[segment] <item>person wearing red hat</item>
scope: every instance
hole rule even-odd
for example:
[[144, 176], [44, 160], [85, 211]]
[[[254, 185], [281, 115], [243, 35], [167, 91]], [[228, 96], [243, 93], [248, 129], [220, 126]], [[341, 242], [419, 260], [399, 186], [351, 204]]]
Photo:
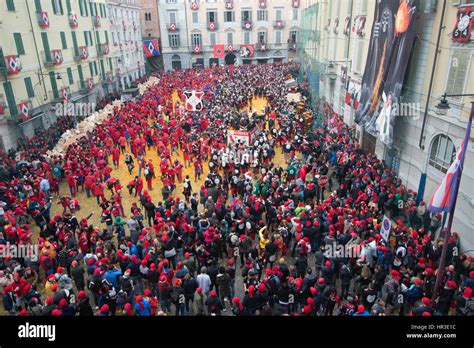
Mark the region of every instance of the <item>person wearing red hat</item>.
[[359, 305], [357, 308], [357, 311], [352, 315], [355, 316], [370, 316], [369, 312], [367, 311], [363, 305]]
[[211, 290], [208, 298], [206, 299], [205, 304], [206, 305], [208, 314], [212, 316], [219, 316], [221, 315], [221, 311], [225, 308], [224, 305], [221, 300], [217, 295], [217, 294], [215, 290]]
[[140, 295], [137, 295], [135, 301], [136, 299], [136, 303], [134, 307], [134, 310], [138, 317], [139, 316], [150, 316], [150, 310], [151, 310], [149, 302]]
[[440, 290], [439, 296], [437, 304], [437, 312], [438, 312], [442, 315], [448, 316], [447, 315], [449, 314], [449, 310], [451, 306], [452, 302], [453, 299], [457, 289], [457, 285], [455, 281], [449, 280], [445, 283], [445, 285]]
[[460, 291], [454, 299], [455, 303], [455, 315], [460, 316], [473, 316], [474, 314], [474, 306], [473, 291], [470, 287], [466, 287], [463, 291]]
[[434, 314], [434, 311], [432, 306], [431, 301], [428, 297], [423, 297], [418, 305], [413, 311], [413, 315], [416, 316], [422, 316], [424, 312], [429, 312], [430, 314]]
[[78, 292], [77, 297], [78, 301], [77, 302], [77, 309], [80, 317], [81, 316], [92, 316], [94, 315], [92, 307], [90, 303], [89, 297], [86, 294], [84, 290]]

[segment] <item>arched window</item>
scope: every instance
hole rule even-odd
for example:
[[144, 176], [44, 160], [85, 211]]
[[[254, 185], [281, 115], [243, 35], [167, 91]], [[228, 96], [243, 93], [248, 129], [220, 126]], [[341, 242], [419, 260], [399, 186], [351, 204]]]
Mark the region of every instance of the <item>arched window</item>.
[[429, 164], [444, 173], [446, 173], [449, 167], [453, 161], [456, 155], [456, 150], [453, 141], [447, 136], [443, 134], [439, 134], [433, 139], [431, 147], [429, 160]]

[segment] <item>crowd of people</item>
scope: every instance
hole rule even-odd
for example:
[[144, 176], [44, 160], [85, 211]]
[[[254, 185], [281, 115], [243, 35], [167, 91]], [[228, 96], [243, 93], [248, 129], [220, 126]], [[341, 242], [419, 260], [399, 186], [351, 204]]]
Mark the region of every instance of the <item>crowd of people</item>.
[[[472, 256], [460, 253], [460, 238], [455, 232], [449, 242], [446, 263], [438, 296], [433, 299], [435, 282], [442, 246], [441, 216], [428, 212], [424, 201], [418, 202], [417, 193], [407, 188], [375, 155], [362, 152], [351, 128], [331, 108], [330, 103], [320, 101], [318, 113], [326, 115], [322, 126], [306, 130], [294, 102], [288, 102], [285, 82], [298, 72], [298, 65], [290, 63], [275, 63], [266, 65], [179, 70], [172, 73], [158, 72], [159, 84], [151, 87], [142, 95], [115, 108], [110, 118], [68, 148], [63, 156], [44, 158], [46, 136], [21, 145], [22, 153], [29, 153], [28, 158], [16, 158], [12, 152], [4, 163], [0, 188], [0, 244], [16, 246], [39, 244], [38, 254], [32, 251], [22, 258], [9, 254], [0, 260], [0, 287], [5, 311], [13, 315], [98, 315], [102, 316], [227, 315], [379, 316], [384, 315], [474, 315], [474, 271]], [[185, 90], [205, 91], [201, 112], [185, 111]], [[51, 216], [51, 198], [59, 193], [59, 185], [68, 185], [70, 195], [60, 197], [64, 213]], [[92, 225], [80, 211], [83, 204], [95, 204], [101, 215], [101, 225]], [[250, 131], [255, 135], [249, 143], [227, 141], [229, 129]], [[135, 179], [125, 184], [113, 176], [115, 167], [125, 164]], [[384, 215], [394, 221], [390, 236], [381, 235], [380, 226]], [[255, 96], [265, 98], [269, 103], [264, 110], [252, 110], [251, 101]], [[145, 158], [148, 151], [157, 152], [161, 162], [157, 168]], [[85, 190], [88, 202], [80, 201], [75, 197], [78, 189]], [[124, 210], [124, 199], [135, 200], [129, 212]], [[183, 168], [194, 168], [194, 178], [183, 175]], [[152, 190], [158, 179], [162, 188], [160, 193]], [[307, 85], [299, 85], [300, 93], [307, 95]], [[183, 183], [183, 191], [179, 193], [177, 183]], [[180, 101], [172, 101], [177, 91]]]

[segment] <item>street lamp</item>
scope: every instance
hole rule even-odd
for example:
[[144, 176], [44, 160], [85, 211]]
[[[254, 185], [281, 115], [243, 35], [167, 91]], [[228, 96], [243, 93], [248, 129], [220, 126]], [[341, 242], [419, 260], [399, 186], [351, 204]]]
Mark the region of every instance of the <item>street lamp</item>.
[[474, 97], [474, 94], [463, 94], [449, 95], [445, 93], [446, 94], [443, 94], [442, 98], [439, 104], [435, 107], [436, 109], [436, 114], [443, 116], [446, 116], [450, 107], [449, 103], [446, 98], [449, 97], [463, 97], [467, 96]]

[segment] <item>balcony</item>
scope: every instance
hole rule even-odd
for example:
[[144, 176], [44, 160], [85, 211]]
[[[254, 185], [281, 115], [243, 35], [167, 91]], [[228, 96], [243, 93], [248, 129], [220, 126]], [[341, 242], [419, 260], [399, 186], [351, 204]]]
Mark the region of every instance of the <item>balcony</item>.
[[36, 12], [37, 20], [41, 28], [46, 29], [44, 28], [49, 28], [50, 24], [50, 22], [48, 14], [46, 11], [42, 11], [40, 12]]
[[108, 54], [109, 52], [109, 45], [106, 43], [102, 44], [98, 44], [97, 47], [97, 52], [98, 56], [103, 56]]
[[86, 60], [89, 56], [88, 47], [86, 46], [80, 46], [79, 49], [80, 52], [80, 56], [82, 60]]
[[242, 29], [247, 30], [252, 30], [253, 24], [252, 26], [252, 21], [246, 20], [248, 21], [242, 21]]
[[202, 53], [203, 47], [199, 45], [194, 45], [192, 51], [193, 54], [198, 54]]
[[207, 23], [207, 27], [209, 31], [214, 31], [218, 29], [218, 23], [214, 21], [215, 22], [209, 22]]
[[44, 66], [46, 67], [50, 67], [55, 65], [55, 62], [53, 56], [50, 52], [41, 51], [41, 58]]
[[269, 49], [269, 45], [267, 43], [261, 42], [255, 45], [257, 51], [265, 52], [266, 51]]
[[282, 20], [275, 20], [274, 23], [274, 28], [279, 29], [283, 29], [285, 25], [285, 22]]
[[175, 32], [179, 30], [179, 28], [177, 24], [178, 23], [170, 23], [168, 24], [167, 25], [167, 30], [171, 32]]
[[81, 61], [82, 59], [81, 53], [80, 49], [76, 47], [72, 47], [71, 50], [73, 58], [73, 60], [77, 62], [77, 61]]
[[100, 16], [95, 16], [94, 21], [94, 27], [97, 28], [101, 28], [101, 21]]

